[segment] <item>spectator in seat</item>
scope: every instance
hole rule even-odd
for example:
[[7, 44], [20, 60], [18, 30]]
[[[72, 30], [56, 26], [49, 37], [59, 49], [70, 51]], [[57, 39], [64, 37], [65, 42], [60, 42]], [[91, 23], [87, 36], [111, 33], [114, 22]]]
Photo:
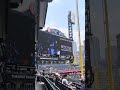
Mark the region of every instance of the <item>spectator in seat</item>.
[[72, 84], [71, 82], [69, 83], [68, 84], [67, 75], [63, 75], [62, 81], [62, 85], [63, 84], [68, 86]]

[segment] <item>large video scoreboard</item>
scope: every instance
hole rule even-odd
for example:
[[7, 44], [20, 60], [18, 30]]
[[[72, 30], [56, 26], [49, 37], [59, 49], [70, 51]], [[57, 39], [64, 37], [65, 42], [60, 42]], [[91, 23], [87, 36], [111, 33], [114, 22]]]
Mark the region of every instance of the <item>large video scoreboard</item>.
[[56, 56], [60, 57], [64, 57], [73, 56], [72, 41], [70, 39], [57, 36], [44, 31], [39, 31], [38, 40], [38, 48], [37, 48], [39, 56], [42, 57], [44, 57], [48, 56], [48, 57], [56, 55]]

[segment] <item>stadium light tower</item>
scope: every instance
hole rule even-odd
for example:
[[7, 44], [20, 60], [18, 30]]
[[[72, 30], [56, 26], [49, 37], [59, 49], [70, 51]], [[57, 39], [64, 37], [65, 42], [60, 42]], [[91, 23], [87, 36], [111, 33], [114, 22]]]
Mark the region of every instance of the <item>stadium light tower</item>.
[[73, 29], [72, 25], [75, 24], [75, 17], [73, 13], [71, 12], [73, 11], [69, 11], [68, 16], [68, 29], [69, 35], [69, 39], [73, 40]]
[[[69, 39], [73, 40], [73, 27], [72, 27], [75, 23], [75, 15], [71, 12], [73, 11], [69, 11], [68, 16], [68, 29]], [[76, 60], [76, 52], [72, 53], [74, 54], [74, 62], [72, 63], [76, 64], [77, 63]]]
[[76, 0], [76, 8], [77, 20], [78, 32], [79, 44], [79, 52], [80, 56], [79, 54], [80, 60], [80, 67], [81, 73], [83, 76], [83, 63], [82, 52], [81, 41], [80, 32], [80, 28], [79, 15], [78, 4], [78, 0]]

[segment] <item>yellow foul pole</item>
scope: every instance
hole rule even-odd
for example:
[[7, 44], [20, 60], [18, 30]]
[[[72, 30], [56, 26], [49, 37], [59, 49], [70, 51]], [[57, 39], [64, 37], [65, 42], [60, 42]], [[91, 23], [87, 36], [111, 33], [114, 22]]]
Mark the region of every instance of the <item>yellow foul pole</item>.
[[106, 34], [107, 48], [107, 56], [108, 70], [108, 90], [115, 90], [114, 87], [113, 77], [112, 72], [112, 62], [111, 53], [110, 40], [109, 29], [108, 16], [107, 4], [107, 0], [104, 0], [104, 7], [105, 21], [105, 25], [106, 29], [105, 30]]
[[83, 76], [83, 63], [82, 52], [81, 43], [80, 32], [80, 28], [79, 15], [78, 4], [78, 0], [76, 0], [76, 8], [77, 20], [78, 28], [78, 32], [79, 44], [79, 52], [80, 56], [79, 54], [80, 60], [80, 67], [81, 73]]
[[74, 64], [77, 64], [76, 57], [77, 59], [76, 55], [76, 51], [74, 54]]

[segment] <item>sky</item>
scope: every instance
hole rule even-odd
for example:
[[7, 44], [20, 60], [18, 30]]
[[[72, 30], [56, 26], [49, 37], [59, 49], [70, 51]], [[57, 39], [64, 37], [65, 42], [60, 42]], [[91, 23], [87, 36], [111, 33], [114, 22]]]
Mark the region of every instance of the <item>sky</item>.
[[[76, 0], [53, 0], [50, 4], [49, 2], [48, 9], [46, 19], [46, 23], [44, 29], [45, 31], [48, 27], [57, 29], [61, 31], [65, 34], [66, 37], [68, 37], [68, 19], [67, 15], [68, 17], [68, 12], [71, 11], [75, 14], [75, 25], [73, 25], [73, 38], [74, 40], [77, 44], [77, 49], [79, 45], [78, 42], [78, 34], [77, 25], [76, 10]], [[83, 46], [83, 42], [85, 39], [85, 0], [78, 0], [79, 6], [79, 10], [80, 26], [81, 42]]]

